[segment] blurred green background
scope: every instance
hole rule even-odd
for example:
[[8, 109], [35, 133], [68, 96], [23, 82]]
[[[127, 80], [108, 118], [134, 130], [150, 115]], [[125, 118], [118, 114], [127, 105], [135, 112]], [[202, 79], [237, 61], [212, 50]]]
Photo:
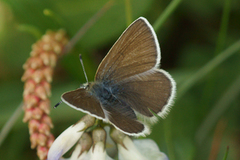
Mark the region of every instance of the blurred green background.
[[[165, 152], [171, 160], [204, 160], [215, 155], [216, 159], [222, 160], [226, 152], [227, 145], [229, 147], [228, 160], [235, 160], [240, 159], [240, 98], [239, 94], [240, 88], [240, 53], [239, 49], [240, 31], [240, 0], [196, 1], [184, 0], [186, 1], [175, 0], [175, 6], [161, 26], [157, 26], [157, 18], [164, 20], [162, 16], [172, 1], [168, 0], [130, 0], [130, 10], [126, 9], [126, 0], [115, 0], [112, 5], [94, 24], [77, 43], [70, 53], [61, 57], [55, 69], [54, 78], [52, 85], [52, 93], [51, 102], [53, 107], [59, 101], [62, 93], [77, 88], [82, 83], [86, 83], [79, 60], [78, 55], [82, 55], [88, 77], [92, 82], [98, 65], [116, 40], [128, 25], [127, 18], [131, 17], [131, 22], [140, 16], [146, 17], [156, 30], [161, 49], [161, 68], [169, 72], [176, 81], [178, 90], [175, 103], [168, 117], [153, 126], [152, 133], [148, 138], [154, 139], [159, 146], [161, 151]], [[31, 45], [37, 41], [39, 37], [49, 29], [54, 30], [65, 28], [70, 38], [100, 9], [106, 4], [109, 0], [74, 0], [68, 1], [56, 0], [0, 0], [0, 105], [0, 130], [4, 126], [19, 105], [22, 100], [23, 84], [20, 79], [23, 73], [22, 66], [28, 57], [31, 50]], [[29, 135], [27, 125], [22, 122], [23, 112], [0, 147], [0, 159], [8, 160], [37, 159], [36, 151], [30, 149]], [[79, 120], [83, 114], [63, 104], [58, 109], [52, 110], [51, 115], [55, 127], [52, 131], [56, 137], [69, 126]], [[52, 10], [54, 16], [47, 16], [42, 13], [46, 9]], [[232, 50], [227, 50], [235, 43]]]

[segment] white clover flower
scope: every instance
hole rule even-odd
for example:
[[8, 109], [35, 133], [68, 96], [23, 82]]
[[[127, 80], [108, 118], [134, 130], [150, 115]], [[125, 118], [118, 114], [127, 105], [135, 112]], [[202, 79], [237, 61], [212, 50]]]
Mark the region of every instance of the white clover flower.
[[[103, 142], [98, 142], [96, 145], [95, 143], [94, 150], [92, 146], [87, 153], [87, 151], [85, 151], [79, 155], [79, 151], [81, 151], [81, 146], [80, 144], [78, 145], [77, 146], [72, 154], [71, 158], [68, 160], [113, 160], [112, 158], [108, 156], [104, 147], [104, 146]], [[65, 160], [67, 159], [62, 159]]]
[[81, 136], [83, 132], [84, 131], [79, 131], [82, 130], [86, 127], [85, 126], [84, 122], [80, 122], [80, 123], [71, 126], [67, 129], [55, 140], [50, 149], [48, 153], [48, 160], [56, 160], [60, 159], [60, 157], [64, 154], [78, 141]]
[[133, 140], [133, 142], [130, 138], [119, 131], [118, 130], [114, 130], [111, 135], [113, 139], [117, 144], [118, 148], [118, 156], [119, 160], [135, 160], [133, 159], [142, 160], [168, 160], [168, 158], [164, 153], [160, 152], [160, 151], [157, 145], [153, 140], [149, 139], [145, 139]]
[[77, 144], [70, 158], [70, 160], [80, 160], [84, 158], [87, 154], [87, 151], [83, 151], [82, 153], [82, 146], [79, 144]]
[[48, 160], [59, 160], [62, 156], [63, 155], [79, 140], [83, 133], [85, 129], [94, 124], [94, 120], [96, 119], [90, 116], [84, 116], [80, 121], [66, 129], [65, 131], [61, 133], [53, 143], [48, 153]]
[[92, 135], [93, 140], [93, 144], [89, 151], [87, 157], [86, 155], [86, 160], [105, 160], [107, 156], [106, 150], [105, 150], [106, 134], [105, 130], [101, 128], [100, 128], [93, 130]]
[[[135, 154], [140, 153], [140, 154], [142, 157], [142, 159], [153, 160], [168, 160], [168, 157], [162, 151], [161, 153], [157, 145], [153, 140], [149, 139], [137, 139], [132, 141], [127, 135], [123, 141], [123, 144], [128, 148], [127, 152], [126, 149], [120, 145], [120, 146], [118, 144], [119, 152], [119, 160], [127, 160], [127, 158], [122, 158], [124, 157], [128, 157], [129, 154]], [[140, 160], [140, 156], [138, 154], [139, 160]], [[120, 147], [122, 148], [120, 150], [119, 146]], [[137, 153], [132, 153], [132, 152], [136, 152]]]
[[[113, 154], [113, 151], [118, 151], [118, 159], [121, 160], [168, 160], [167, 156], [159, 150], [158, 146], [153, 140], [147, 139], [140, 139], [133, 140], [128, 136], [127, 136], [120, 131], [114, 128], [110, 131], [106, 128], [104, 129], [98, 126], [93, 126], [95, 122], [95, 118], [88, 115], [83, 117], [79, 122], [71, 126], [64, 131], [59, 136], [54, 142], [51, 147], [48, 153], [48, 160], [112, 160], [114, 159], [108, 156], [110, 155], [115, 158], [117, 154]], [[117, 150], [113, 147], [116, 145], [108, 145], [114, 149], [110, 149], [108, 154], [106, 149], [107, 137], [107, 133], [111, 133], [109, 139], [113, 140], [111, 143], [115, 142], [117, 146]], [[68, 158], [64, 158], [62, 157], [67, 151], [71, 149], [75, 144], [75, 147], [70, 157]], [[92, 127], [89, 129], [87, 128]]]

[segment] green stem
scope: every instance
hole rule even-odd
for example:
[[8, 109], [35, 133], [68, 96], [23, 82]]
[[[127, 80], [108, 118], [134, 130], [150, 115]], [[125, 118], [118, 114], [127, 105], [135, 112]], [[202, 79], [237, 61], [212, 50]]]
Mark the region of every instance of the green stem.
[[231, 5], [231, 0], [225, 0], [225, 4], [223, 9], [223, 13], [221, 21], [220, 29], [217, 42], [216, 46], [215, 55], [220, 52], [224, 48], [224, 44], [226, 37], [227, 33], [228, 23], [230, 15], [231, 6], [230, 3]]
[[22, 111], [22, 107], [23, 103], [21, 101], [21, 103], [17, 108], [9, 119], [5, 124], [2, 129], [0, 133], [0, 146], [1, 146], [6, 137], [12, 128], [14, 124], [15, 124], [19, 117], [23, 112]]
[[113, 4], [113, 0], [108, 1], [96, 14], [95, 14], [81, 27], [75, 35], [68, 43], [64, 49], [63, 53], [67, 53], [70, 52], [70, 51], [73, 47], [82, 37], [90, 28], [91, 27], [95, 24], [98, 19], [99, 21], [99, 19]]
[[228, 108], [231, 102], [235, 99], [236, 99], [240, 92], [240, 75], [232, 84], [223, 95], [212, 109], [203, 122], [197, 132], [196, 136], [196, 140], [199, 145], [201, 145], [204, 140], [207, 136], [208, 134], [214, 126], [220, 117], [220, 116], [224, 114]]
[[[227, 33], [228, 23], [230, 15], [231, 5], [230, 5], [231, 0], [225, 0], [225, 4], [223, 7], [223, 11], [220, 28], [218, 37], [215, 50], [214, 56], [217, 56], [225, 47], [225, 41]], [[217, 79], [217, 73], [219, 72], [212, 72], [211, 74], [211, 78], [209, 79], [208, 80], [203, 90], [202, 99], [202, 105], [205, 106], [209, 105], [209, 104], [211, 101], [211, 95], [214, 94], [214, 89]]]
[[159, 30], [162, 25], [165, 21], [170, 15], [175, 10], [182, 0], [175, 0], [171, 1], [171, 2], [164, 11], [159, 17], [153, 25], [153, 27], [155, 31]]
[[211, 71], [215, 68], [225, 60], [229, 57], [235, 53], [239, 50], [240, 50], [240, 40], [239, 40], [222, 52], [217, 56], [206, 64], [206, 65], [201, 68], [194, 74], [190, 77], [179, 87], [178, 92], [178, 99], [185, 94], [187, 90], [188, 90], [199, 80], [205, 76]]
[[132, 20], [132, 13], [130, 0], [125, 0], [126, 15], [126, 19], [127, 25], [128, 26], [131, 24]]
[[229, 151], [229, 146], [227, 146], [227, 147], [224, 158], [223, 159], [223, 160], [227, 160], [227, 158]]
[[37, 39], [40, 39], [43, 34], [38, 28], [32, 25], [22, 24], [18, 26], [17, 29], [22, 32], [26, 32], [32, 35]]
[[164, 126], [164, 134], [166, 142], [167, 149], [168, 151], [168, 155], [170, 160], [175, 160], [175, 156], [173, 143], [172, 138], [172, 129], [171, 125], [172, 127], [171, 122], [172, 118], [170, 114], [169, 117], [165, 120], [163, 124]]

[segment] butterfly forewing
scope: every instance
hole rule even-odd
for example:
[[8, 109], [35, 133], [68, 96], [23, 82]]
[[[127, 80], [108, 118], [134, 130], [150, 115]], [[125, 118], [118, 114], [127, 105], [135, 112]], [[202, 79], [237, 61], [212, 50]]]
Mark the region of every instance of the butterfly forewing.
[[128, 27], [125, 31], [120, 37], [110, 50], [99, 66], [99, 67], [96, 73], [95, 80], [98, 81], [108, 81], [116, 83], [130, 77], [147, 71], [155, 67], [159, 64], [160, 58], [160, 51], [157, 39], [155, 34], [152, 28], [148, 22], [145, 18], [139, 18]]
[[81, 88], [77, 89], [73, 91], [70, 91], [63, 94], [62, 97], [61, 96], [63, 102], [67, 104], [73, 108], [89, 114], [92, 115], [97, 118], [104, 119], [105, 117], [105, 115], [102, 108], [101, 109], [100, 103], [95, 97], [89, 94], [90, 93], [85, 90], [87, 89]]

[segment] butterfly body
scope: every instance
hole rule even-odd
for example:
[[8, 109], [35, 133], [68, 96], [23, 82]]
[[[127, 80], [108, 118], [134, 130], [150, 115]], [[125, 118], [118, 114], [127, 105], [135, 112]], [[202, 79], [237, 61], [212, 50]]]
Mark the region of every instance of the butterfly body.
[[150, 130], [145, 121], [154, 122], [158, 119], [152, 114], [154, 113], [164, 118], [168, 112], [173, 101], [175, 94], [176, 85], [175, 82], [167, 72], [158, 68], [161, 56], [160, 53], [160, 49], [157, 38], [153, 29], [146, 19], [142, 17], [140, 17], [127, 28], [110, 50], [99, 66], [95, 76], [95, 81], [87, 84], [80, 88], [73, 91], [67, 92], [62, 95], [62, 101], [64, 102], [73, 108], [93, 116], [106, 122], [108, 122], [126, 134], [134, 136], [143, 136], [150, 133]]
[[89, 88], [88, 92], [92, 95], [97, 99], [98, 99], [101, 104], [104, 105], [108, 105], [112, 106], [118, 102], [118, 98], [117, 97], [119, 93], [120, 89], [120, 86], [116, 85], [110, 85], [110, 83], [108, 82], [96, 82], [91, 84]]

